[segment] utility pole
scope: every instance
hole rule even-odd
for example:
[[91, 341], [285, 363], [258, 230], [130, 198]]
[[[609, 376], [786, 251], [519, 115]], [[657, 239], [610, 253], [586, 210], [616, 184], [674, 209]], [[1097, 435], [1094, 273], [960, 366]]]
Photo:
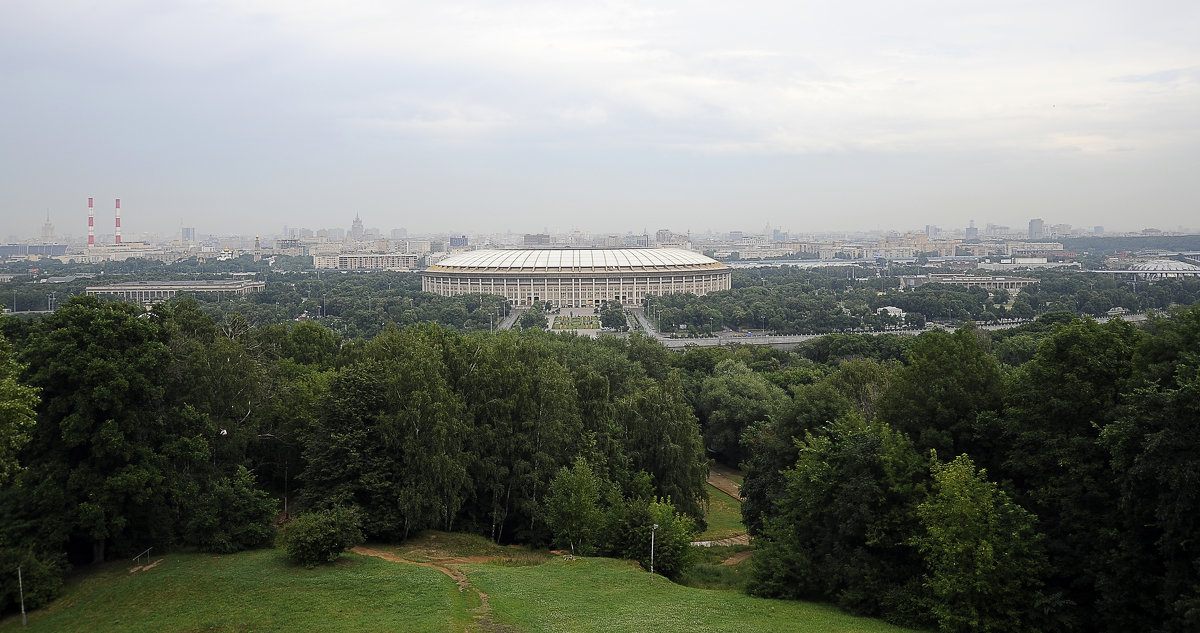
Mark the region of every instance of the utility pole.
[[654, 572], [654, 561], [655, 545], [654, 547], [655, 539], [655, 533], [659, 526], [658, 524], [653, 524], [652, 529], [651, 547], [650, 568], [650, 579], [652, 583]]
[[27, 620], [23, 596], [23, 580], [21, 572], [21, 568], [19, 565], [18, 569], [19, 589], [21, 609], [22, 619], [22, 625], [23, 627], [27, 625]]

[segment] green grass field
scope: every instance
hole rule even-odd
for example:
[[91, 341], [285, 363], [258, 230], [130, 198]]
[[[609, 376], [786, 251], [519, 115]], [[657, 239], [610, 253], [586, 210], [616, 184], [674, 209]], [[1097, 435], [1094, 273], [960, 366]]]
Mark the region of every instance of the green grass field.
[[[390, 555], [465, 572], [467, 584], [462, 591], [442, 570], [347, 553], [337, 563], [311, 570], [289, 564], [278, 549], [229, 555], [167, 554], [153, 568], [132, 573], [130, 563], [111, 563], [85, 570], [70, 580], [63, 596], [50, 607], [30, 614], [28, 627], [22, 629], [19, 614], [0, 621], [0, 633], [206, 632], [285, 631], [289, 633], [355, 631], [453, 632], [471, 631], [540, 632], [629, 632], [780, 631], [836, 633], [883, 633], [903, 630], [875, 620], [852, 617], [826, 605], [752, 598], [736, 591], [698, 589], [675, 584], [659, 576], [653, 579], [635, 563], [610, 559], [551, 557], [547, 553], [499, 547], [476, 537], [431, 533], [400, 546], [369, 546]], [[716, 569], [717, 559], [738, 548], [714, 548], [705, 564]], [[490, 604], [488, 619], [479, 620], [483, 601], [482, 591]], [[719, 573], [738, 574], [737, 565], [723, 568]]]
[[69, 581], [65, 595], [49, 607], [29, 614], [29, 627], [22, 629], [19, 615], [0, 622], [0, 631], [39, 633], [290, 631], [400, 631], [429, 632], [460, 631], [472, 621], [469, 611], [474, 594], [457, 592], [454, 582], [439, 571], [348, 554], [334, 564], [310, 570], [288, 563], [280, 550], [261, 550], [226, 556], [169, 553], [152, 569], [131, 574], [132, 563], [110, 563], [88, 570]]
[[753, 598], [734, 591], [706, 590], [680, 586], [657, 576], [653, 581], [636, 563], [600, 558], [582, 558], [571, 561], [556, 559], [537, 567], [502, 567], [482, 565], [470, 568], [470, 576], [476, 586], [489, 595], [497, 621], [530, 633], [556, 633], [566, 631], [581, 633], [653, 631], [657, 633], [750, 633], [807, 632], [839, 633], [896, 632], [905, 630], [879, 621], [849, 616], [830, 606]]
[[709, 494], [709, 507], [705, 517], [707, 528], [702, 534], [698, 536], [696, 540], [715, 540], [746, 533], [746, 529], [742, 521], [740, 503], [725, 493], [710, 485], [706, 488]]

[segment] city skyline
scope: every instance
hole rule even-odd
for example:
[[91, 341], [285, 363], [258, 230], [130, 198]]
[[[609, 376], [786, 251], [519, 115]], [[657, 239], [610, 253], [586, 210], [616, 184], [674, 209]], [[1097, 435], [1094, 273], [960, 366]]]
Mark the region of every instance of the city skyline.
[[[1125, 229], [1093, 224], [1077, 225], [1038, 218], [1004, 224], [971, 220], [961, 225], [949, 226], [936, 225], [912, 226], [854, 227], [821, 231], [775, 225], [721, 229], [677, 227], [614, 227], [610, 230], [585, 231], [577, 227], [543, 227], [526, 230], [507, 229], [498, 231], [443, 227], [425, 231], [410, 231], [405, 227], [380, 226], [376, 223], [366, 224], [357, 213], [347, 226], [282, 226], [275, 230], [257, 231], [241, 231], [234, 227], [208, 229], [181, 225], [166, 233], [153, 232], [124, 229], [125, 242], [143, 240], [157, 243], [173, 241], [194, 242], [199, 238], [234, 237], [246, 238], [251, 236], [276, 239], [300, 237], [327, 238], [331, 241], [370, 239], [400, 240], [419, 237], [468, 235], [473, 237], [508, 236], [516, 237], [544, 234], [564, 239], [573, 235], [595, 238], [606, 236], [654, 236], [665, 231], [675, 236], [674, 242], [692, 235], [708, 239], [732, 235], [777, 237], [781, 235], [791, 239], [802, 239], [812, 236], [849, 236], [926, 234], [930, 237], [956, 237], [968, 240], [1020, 236], [1036, 239], [1053, 237], [1130, 235], [1148, 231], [1169, 234], [1196, 234], [1198, 229], [1191, 226], [1166, 227], [1136, 226]], [[89, 232], [86, 225], [78, 232], [57, 226], [49, 216], [39, 225], [38, 234], [10, 234], [4, 236], [8, 242], [79, 244], [88, 241]], [[94, 236], [97, 247], [115, 243], [115, 208], [106, 217], [96, 216]]]
[[326, 8], [272, 2], [91, 5], [67, 1], [0, 8], [0, 79], [7, 85], [0, 112], [10, 123], [0, 155], [0, 211], [6, 235], [37, 235], [48, 211], [59, 235], [81, 235], [86, 225], [86, 197], [95, 196], [97, 232], [109, 226], [111, 199], [122, 197], [125, 235], [170, 234], [183, 225], [207, 232], [273, 233], [283, 226], [346, 227], [356, 213], [381, 230], [505, 232], [608, 232], [620, 227], [705, 231], [751, 230], [768, 224], [799, 232], [965, 227], [970, 220], [1022, 227], [1030, 218], [1121, 231], [1153, 227], [1168, 231], [1195, 223], [1197, 192], [1191, 168], [1200, 162], [1200, 45], [1193, 36], [1200, 8], [1188, 3], [1005, 5], [1002, 9], [938, 2], [820, 7], [763, 2], [736, 7], [715, 3], [606, 4], [570, 9], [522, 2], [405, 6], [361, 1]]

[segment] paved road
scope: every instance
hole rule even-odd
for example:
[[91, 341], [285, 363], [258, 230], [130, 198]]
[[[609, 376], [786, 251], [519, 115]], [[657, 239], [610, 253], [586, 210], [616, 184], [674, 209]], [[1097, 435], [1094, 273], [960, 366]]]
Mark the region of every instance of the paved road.
[[525, 309], [519, 309], [513, 308], [510, 312], [501, 322], [498, 326], [497, 330], [506, 330], [511, 329], [520, 315], [524, 313]]

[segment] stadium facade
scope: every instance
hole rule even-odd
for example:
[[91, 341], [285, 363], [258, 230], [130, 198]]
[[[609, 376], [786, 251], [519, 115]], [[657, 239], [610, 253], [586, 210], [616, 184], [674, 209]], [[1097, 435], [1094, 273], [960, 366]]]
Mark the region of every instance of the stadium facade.
[[550, 249], [478, 250], [452, 256], [428, 267], [422, 274], [422, 289], [442, 296], [481, 293], [503, 296], [516, 306], [529, 306], [541, 302], [548, 302], [557, 307], [591, 307], [608, 300], [616, 300], [626, 304], [637, 304], [647, 297], [675, 293], [705, 294], [731, 288], [731, 273], [729, 267], [704, 255], [681, 249], [647, 249]]

